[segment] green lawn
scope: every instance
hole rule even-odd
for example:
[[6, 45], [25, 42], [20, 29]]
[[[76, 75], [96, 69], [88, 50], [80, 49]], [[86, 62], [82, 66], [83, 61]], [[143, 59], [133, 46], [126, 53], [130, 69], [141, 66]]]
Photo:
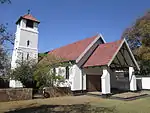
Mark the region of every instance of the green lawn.
[[119, 100], [105, 99], [104, 101], [92, 103], [90, 103], [94, 106], [100, 107], [115, 108], [118, 113], [150, 113], [150, 97], [146, 97], [144, 98], [143, 98], [131, 101], [123, 101]]
[[131, 101], [126, 101], [107, 99], [103, 99], [99, 97], [85, 96], [69, 96], [67, 97], [62, 97], [46, 99], [40, 99], [21, 101], [4, 102], [0, 102], [0, 113], [150, 113], [150, 97], [147, 97]]

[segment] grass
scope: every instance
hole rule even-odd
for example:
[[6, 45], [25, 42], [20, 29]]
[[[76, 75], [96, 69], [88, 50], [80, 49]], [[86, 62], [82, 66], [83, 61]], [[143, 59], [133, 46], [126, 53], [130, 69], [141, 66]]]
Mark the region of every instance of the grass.
[[119, 113], [150, 113], [150, 103], [149, 105], [150, 101], [150, 97], [145, 97], [147, 98], [143, 98], [131, 101], [125, 101], [117, 100], [113, 100], [107, 99], [101, 102], [90, 103], [94, 106], [101, 107], [113, 107], [117, 109], [115, 110]]
[[147, 97], [131, 101], [126, 101], [107, 99], [103, 99], [98, 97], [86, 96], [69, 96], [67, 97], [62, 97], [46, 99], [39, 99], [22, 101], [4, 102], [0, 102], [0, 113], [150, 113], [150, 97]]

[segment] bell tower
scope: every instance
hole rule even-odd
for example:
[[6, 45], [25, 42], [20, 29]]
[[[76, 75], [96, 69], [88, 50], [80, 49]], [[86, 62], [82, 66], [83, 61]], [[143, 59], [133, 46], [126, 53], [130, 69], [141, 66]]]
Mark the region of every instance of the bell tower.
[[31, 15], [29, 10], [28, 9], [28, 13], [23, 16], [22, 16], [18, 19], [16, 23], [17, 27], [15, 35], [15, 39], [13, 52], [12, 55], [11, 68], [13, 69], [17, 67], [17, 62], [24, 60], [32, 60], [34, 59], [36, 63], [38, 60], [38, 32], [39, 34], [38, 30], [38, 26], [40, 22], [34, 17]]

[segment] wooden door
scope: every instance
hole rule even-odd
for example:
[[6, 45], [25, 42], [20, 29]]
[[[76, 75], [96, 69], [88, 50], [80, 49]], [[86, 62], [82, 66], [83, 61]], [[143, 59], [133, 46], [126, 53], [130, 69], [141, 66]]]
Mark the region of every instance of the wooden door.
[[101, 75], [87, 75], [87, 91], [91, 92], [92, 91], [100, 91], [101, 89]]

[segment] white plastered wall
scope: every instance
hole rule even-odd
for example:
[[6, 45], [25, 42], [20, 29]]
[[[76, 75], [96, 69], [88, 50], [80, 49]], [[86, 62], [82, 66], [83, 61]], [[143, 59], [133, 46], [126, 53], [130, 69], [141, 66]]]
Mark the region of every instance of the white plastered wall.
[[[72, 91], [83, 90], [81, 89], [86, 90], [86, 74], [81, 70], [83, 69], [80, 69], [77, 65], [73, 65], [69, 67], [69, 80], [68, 80]], [[64, 77], [65, 79], [66, 73], [66, 68], [64, 67], [57, 67], [56, 70], [56, 75], [60, 75]], [[82, 83], [83, 80], [83, 85]]]
[[110, 94], [111, 92], [110, 78], [110, 73], [108, 68], [106, 67], [103, 68], [103, 73], [101, 79], [102, 86], [101, 84], [102, 88], [102, 94]]
[[23, 86], [23, 85], [20, 81], [14, 80], [10, 80], [9, 83], [9, 87], [12, 88], [22, 88]]
[[[72, 68], [72, 74], [70, 75], [72, 83], [71, 88], [72, 91], [82, 90], [86, 90], [86, 74], [81, 70], [83, 69], [80, 69], [77, 65], [73, 65]], [[83, 85], [82, 83], [83, 80]]]
[[137, 89], [136, 78], [134, 74], [134, 68], [133, 67], [129, 67], [129, 77], [130, 87], [130, 91], [136, 91]]

